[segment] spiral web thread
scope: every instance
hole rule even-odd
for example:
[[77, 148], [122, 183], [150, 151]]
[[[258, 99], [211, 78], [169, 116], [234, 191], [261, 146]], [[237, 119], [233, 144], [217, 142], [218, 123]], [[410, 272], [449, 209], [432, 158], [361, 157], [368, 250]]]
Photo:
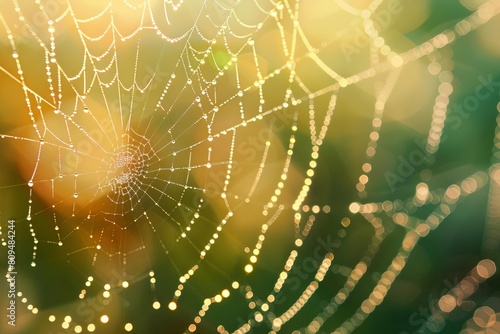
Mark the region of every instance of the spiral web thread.
[[[25, 184], [15, 186], [30, 193], [20, 223], [28, 225], [32, 240], [32, 267], [37, 267], [39, 247], [62, 247], [70, 260], [83, 253], [90, 254], [92, 268], [111, 263], [123, 277], [133, 277], [132, 281], [104, 282], [100, 292], [106, 297], [145, 279], [150, 282], [153, 299], [148, 307], [159, 310], [166, 302], [155, 294], [160, 283], [153, 268], [152, 244], [159, 245], [161, 255], [175, 270], [178, 282], [164, 282], [171, 296], [166, 306], [176, 313], [181, 306], [183, 293], [211, 261], [211, 250], [229, 241], [225, 230], [251, 212], [253, 247], [235, 246], [247, 262], [239, 267], [246, 275], [233, 279], [227, 276], [211, 295], [200, 292], [200, 308], [185, 332], [196, 332], [214, 304], [228, 303], [240, 293], [246, 301], [239, 313], [251, 319], [235, 327], [221, 323], [217, 331], [244, 333], [263, 323], [274, 333], [284, 329], [332, 274], [345, 278], [327, 305], [316, 316], [302, 322], [301, 332], [316, 333], [322, 329], [362, 281], [384, 240], [397, 229], [405, 229], [398, 252], [357, 309], [332, 333], [351, 333], [381, 304], [418, 241], [428, 235], [467, 198], [487, 185], [491, 175], [488, 220], [495, 221], [497, 169], [494, 164], [488, 173], [479, 171], [444, 188], [431, 189], [423, 179], [414, 190], [414, 196], [404, 199], [369, 202], [370, 172], [374, 171], [384, 112], [404, 68], [416, 62], [425, 61], [438, 84], [425, 147], [425, 159], [430, 162], [438, 151], [453, 90], [452, 56], [449, 51], [455, 41], [475, 31], [500, 13], [500, 1], [489, 0], [462, 20], [423, 43], [397, 53], [381, 35], [372, 16], [388, 4], [374, 0], [361, 10], [339, 0], [334, 5], [361, 26], [369, 41], [369, 64], [356, 72], [331, 65], [327, 53], [336, 47], [338, 36], [319, 42], [310, 40], [301, 22], [301, 1], [181, 1], [114, 2], [85, 6], [73, 2], [55, 1], [6, 2], [2, 7], [2, 79], [18, 89], [16, 98], [24, 100], [24, 106], [15, 109], [16, 118], [1, 135], [2, 142], [26, 151], [21, 173]], [[373, 79], [381, 80], [372, 91], [374, 97], [368, 139], [355, 190], [359, 199], [348, 205], [345, 217], [336, 222], [340, 239], [344, 238], [354, 216], [363, 218], [374, 230], [363, 256], [353, 267], [335, 263], [335, 254], [326, 253], [301, 293], [284, 311], [272, 312], [273, 304], [285, 285], [317, 218], [329, 214], [334, 203], [313, 203], [309, 198], [317, 170], [329, 132], [335, 132], [335, 114], [344, 112], [336, 107], [345, 89]], [[262, 253], [274, 241], [266, 235], [283, 220], [292, 232], [281, 272], [273, 274], [275, 282], [267, 296], [254, 295], [251, 282]], [[459, 284], [444, 297], [428, 322], [444, 322], [457, 300], [472, 294]], [[463, 281], [473, 284], [474, 290], [494, 273], [494, 263], [483, 259]], [[110, 321], [104, 313], [99, 322], [81, 323], [67, 315], [61, 327], [92, 331]], [[146, 268], [128, 269], [139, 257], [147, 259]], [[24, 295], [23, 301], [32, 313], [40, 312]], [[90, 273], [85, 286], [96, 284], [96, 275]], [[434, 208], [423, 218], [419, 207]], [[125, 330], [131, 330], [134, 324], [124, 321]], [[78, 297], [86, 299], [85, 288]]]

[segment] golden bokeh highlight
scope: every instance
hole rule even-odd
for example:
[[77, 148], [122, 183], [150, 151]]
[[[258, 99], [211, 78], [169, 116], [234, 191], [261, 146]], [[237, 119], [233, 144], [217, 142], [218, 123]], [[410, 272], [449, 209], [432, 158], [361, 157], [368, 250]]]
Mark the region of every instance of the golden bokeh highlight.
[[[493, 260], [499, 249], [497, 220], [500, 216], [500, 164], [491, 164], [490, 169], [456, 168], [465, 178], [447, 178], [427, 170], [396, 174], [396, 182], [419, 180], [389, 192], [381, 179], [381, 166], [405, 144], [396, 133], [393, 145], [384, 141], [397, 126], [424, 140], [420, 150], [409, 157], [413, 165], [431, 165], [446, 144], [453, 100], [464, 88], [458, 83], [455, 42], [470, 38], [489, 55], [500, 55], [496, 37], [500, 4], [497, 0], [460, 0], [469, 13], [431, 35], [410, 39], [411, 33], [431, 17], [431, 3], [372, 0], [262, 3], [249, 1], [234, 9], [223, 1], [218, 10], [203, 2], [162, 2], [163, 8], [153, 3], [111, 2], [65, 3], [65, 11], [55, 20], [41, 1], [34, 1], [39, 9], [17, 1], [2, 10], [3, 36], [1, 75], [16, 88], [6, 87], [6, 110], [14, 110], [12, 101], [22, 101], [23, 117], [10, 117], [1, 138], [16, 155], [13, 164], [23, 182], [23, 219], [32, 240], [30, 266], [39, 270], [39, 246], [60, 248], [70, 260], [88, 252], [93, 272], [76, 291], [81, 306], [102, 297], [102, 308], [93, 319], [81, 324], [78, 317], [51, 311], [44, 320], [76, 333], [100, 331], [96, 326], [130, 332], [141, 326], [115, 316], [113, 304], [145, 282], [151, 292], [146, 306], [161, 316], [191, 319], [186, 332], [203, 332], [215, 323], [212, 316], [239, 304], [247, 317], [234, 332], [244, 334], [265, 323], [272, 333], [285, 332], [319, 296], [319, 288], [334, 294], [303, 328], [315, 334], [350, 300], [359, 299], [359, 306], [339, 323], [335, 333], [355, 332], [387, 297], [420, 242], [448, 218], [460, 214], [460, 203], [489, 187], [484, 249], [486, 255], [461, 281], [440, 297], [424, 327], [434, 332], [497, 271]], [[463, 332], [494, 331], [498, 326], [496, 309], [477, 305]], [[366, 226], [367, 243], [355, 245], [366, 252], [346, 262], [350, 238]], [[395, 250], [377, 270], [372, 265], [394, 231], [401, 233]], [[300, 289], [278, 312], [274, 308], [300, 274]], [[42, 13], [48, 24], [41, 33], [29, 20], [33, 11]], [[32, 314], [43, 313], [26, 296], [20, 300]], [[345, 177], [332, 192], [335, 175], [342, 167]], [[270, 291], [262, 293], [258, 275], [265, 275]], [[212, 277], [226, 271], [231, 277], [218, 281]], [[500, 131], [496, 131], [493, 151], [500, 146]], [[365, 294], [357, 293], [371, 279], [372, 283]], [[223, 325], [215, 324], [218, 333], [230, 333]], [[340, 278], [333, 289], [330, 285], [333, 274]], [[309, 275], [301, 275], [305, 265], [310, 265]], [[173, 267], [155, 269], [166, 262]]]

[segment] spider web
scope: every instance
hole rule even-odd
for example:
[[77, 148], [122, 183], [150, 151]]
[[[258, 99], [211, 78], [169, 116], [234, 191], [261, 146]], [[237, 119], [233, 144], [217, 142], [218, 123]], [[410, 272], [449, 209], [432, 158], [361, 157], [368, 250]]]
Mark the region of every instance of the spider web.
[[[492, 0], [471, 5], [466, 0], [467, 13], [428, 33], [408, 38], [397, 29], [413, 32], [424, 20], [399, 27], [405, 17], [424, 15], [426, 4], [394, 1], [320, 2], [312, 4], [301, 1], [138, 1], [82, 2], [55, 0], [22, 2], [2, 1], [1, 64], [3, 106], [1, 128], [2, 164], [2, 219], [16, 217], [18, 231], [19, 311], [19, 330], [82, 332], [150, 331], [158, 325], [176, 332], [237, 332], [351, 333], [362, 326], [372, 312], [382, 303], [413, 253], [414, 248], [462, 205], [487, 202], [483, 258], [468, 267], [458, 283], [441, 297], [422, 327], [437, 333], [445, 328], [447, 318], [495, 273], [498, 199], [497, 127], [487, 139], [488, 160], [485, 164], [450, 158], [454, 149], [452, 100], [457, 90], [472, 91], [455, 80], [455, 44], [499, 22], [500, 1]], [[463, 328], [498, 327], [498, 322], [477, 320], [494, 308], [477, 304]], [[492, 95], [494, 105], [484, 118], [494, 124], [498, 96]], [[486, 77], [497, 69], [489, 63], [480, 68]], [[469, 150], [483, 149], [484, 143], [476, 140]], [[140, 318], [146, 314], [153, 319], [150, 327]], [[476, 199], [489, 187], [488, 199]], [[422, 144], [418, 150], [408, 146], [415, 141]], [[3, 220], [3, 246], [8, 245]], [[483, 93], [493, 86], [482, 85]]]

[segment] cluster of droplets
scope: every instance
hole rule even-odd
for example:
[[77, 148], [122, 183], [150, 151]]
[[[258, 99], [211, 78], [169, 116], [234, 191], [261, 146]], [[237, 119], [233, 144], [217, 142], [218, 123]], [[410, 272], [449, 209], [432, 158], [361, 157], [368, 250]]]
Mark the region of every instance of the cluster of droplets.
[[[248, 258], [241, 271], [252, 276], [272, 226], [288, 210], [292, 209], [295, 240], [271, 293], [261, 299], [253, 291], [250, 285], [235, 282], [215, 295], [206, 299], [186, 331], [195, 333], [213, 304], [224, 302], [237, 292], [244, 296], [252, 319], [236, 329], [236, 333], [248, 333], [256, 323], [267, 322], [274, 333], [280, 331], [310, 300], [331, 270], [347, 277], [346, 283], [307, 327], [308, 333], [316, 333], [349, 297], [368, 270], [382, 242], [397, 225], [407, 229], [400, 250], [357, 311], [334, 332], [349, 333], [359, 327], [384, 299], [391, 286], [406, 264], [409, 256], [416, 244], [453, 212], [460, 201], [484, 187], [489, 176], [480, 172], [444, 189], [431, 190], [425, 180], [417, 185], [414, 196], [408, 199], [375, 203], [352, 202], [349, 207], [351, 216], [359, 215], [373, 227], [375, 233], [365, 255], [352, 269], [334, 265], [334, 254], [328, 253], [323, 257], [312, 278], [298, 298], [280, 315], [268, 311], [290, 276], [301, 249], [320, 214], [330, 214], [330, 205], [308, 204], [322, 145], [331, 126], [339, 92], [346, 87], [386, 72], [389, 78], [377, 84], [373, 114], [365, 157], [356, 186], [360, 200], [367, 198], [367, 187], [376, 154], [385, 107], [404, 66], [426, 56], [430, 59], [429, 73], [438, 77], [439, 81], [426, 148], [429, 157], [437, 151], [441, 141], [449, 98], [453, 91], [453, 68], [442, 68], [443, 59], [452, 58], [447, 48], [457, 38], [468, 34], [500, 12], [498, 1], [490, 1], [450, 29], [403, 53], [397, 54], [375, 28], [372, 16], [383, 2], [374, 0], [365, 10], [357, 11], [343, 2], [339, 3], [361, 18], [364, 31], [371, 41], [370, 68], [345, 78], [325, 64], [318, 55], [321, 50], [306, 43], [307, 58], [323, 70], [333, 83], [311, 92], [298, 78], [296, 70], [299, 63], [295, 43], [288, 39], [287, 23], [293, 36], [301, 34], [299, 17], [299, 0], [294, 5], [279, 2], [266, 9], [258, 0], [252, 5], [264, 18], [258, 23], [249, 25], [233, 7], [222, 8], [226, 16], [220, 24], [208, 15], [201, 15], [187, 31], [176, 37], [168, 36], [160, 27], [149, 1], [137, 6], [125, 0], [127, 7], [142, 14], [144, 23], [127, 35], [121, 34], [114, 22], [113, 6], [109, 4], [100, 13], [88, 18], [79, 18], [70, 4], [60, 17], [51, 18], [42, 4], [37, 2], [48, 23], [49, 42], [45, 43], [27, 22], [18, 2], [14, 1], [19, 22], [25, 26], [44, 52], [45, 75], [50, 98], [46, 99], [31, 88], [25, 77], [14, 37], [5, 18], [1, 17], [13, 51], [12, 56], [17, 66], [17, 76], [11, 75], [23, 88], [27, 110], [37, 138], [21, 138], [39, 143], [40, 153], [46, 145], [45, 135], [36, 117], [37, 113], [43, 117], [46, 105], [68, 126], [73, 125], [86, 136], [91, 137], [78, 122], [79, 111], [94, 120], [98, 110], [87, 106], [87, 96], [93, 89], [107, 92], [117, 85], [133, 95], [148, 92], [152, 86], [152, 79], [140, 86], [136, 78], [139, 67], [137, 57], [134, 66], [134, 83], [128, 88], [122, 80], [118, 64], [118, 45], [132, 40], [150, 29], [169, 44], [186, 43], [184, 48], [155, 104], [153, 115], [165, 114], [163, 121], [179, 106], [173, 102], [184, 92], [194, 93], [191, 103], [204, 111], [194, 123], [206, 124], [206, 138], [187, 146], [177, 143], [171, 132], [179, 131], [174, 125], [166, 130], [173, 148], [167, 155], [175, 158], [202, 145], [207, 146], [207, 160], [199, 168], [211, 169], [215, 161], [210, 157], [223, 138], [229, 142], [221, 190], [217, 194], [224, 206], [224, 212], [204, 244], [197, 249], [199, 260], [178, 276], [178, 283], [166, 308], [176, 312], [182, 293], [222, 234], [224, 228], [236, 213], [230, 200], [242, 198], [245, 203], [258, 205], [264, 221], [253, 246], [243, 248]], [[237, 158], [236, 141], [241, 129], [263, 120], [267, 116], [294, 108], [293, 122], [286, 137], [285, 154], [279, 179], [270, 196], [261, 203], [255, 195], [266, 171], [270, 154], [277, 144], [270, 140], [265, 141], [255, 177], [248, 190], [242, 196], [231, 190]], [[99, 180], [99, 190], [110, 188], [116, 197], [110, 196], [118, 208], [138, 194], [152, 157], [164, 154], [154, 151], [144, 136], [138, 141], [125, 134], [125, 139], [102, 159], [104, 174]], [[74, 76], [67, 76], [56, 54], [56, 25], [69, 16], [75, 25], [84, 49], [83, 65]], [[432, 319], [443, 319], [459, 304], [459, 300], [474, 292], [478, 285], [493, 275], [496, 269], [490, 260], [484, 260], [457, 287], [441, 298], [438, 311]], [[269, 17], [280, 34], [281, 48], [287, 61], [266, 74], [259, 62], [259, 55], [254, 34], [260, 31]], [[283, 203], [283, 195], [290, 176], [299, 139], [298, 130], [308, 133], [307, 143], [311, 150], [297, 196], [289, 203]], [[189, 210], [190, 218], [186, 224], [177, 224], [181, 229], [175, 243], [188, 238], [207, 202], [201, 198], [193, 205], [184, 205], [182, 199], [187, 190], [204, 194], [206, 190], [187, 183], [188, 176], [175, 207]], [[77, 333], [95, 331], [109, 323], [111, 317], [103, 312], [96, 323], [79, 324], [69, 315], [47, 317], [50, 323], [59, 323], [62, 330], [71, 329]], [[37, 179], [37, 168], [42, 159], [39, 152], [36, 165], [28, 182], [29, 196], [27, 219], [33, 243], [33, 267], [39, 242], [33, 223], [33, 189], [46, 180]], [[286, 86], [280, 104], [268, 107], [265, 96], [273, 78], [285, 76]], [[208, 66], [216, 45], [222, 45], [230, 59], [221, 66], [215, 61], [216, 72], [212, 77], [204, 76], [203, 69]], [[243, 50], [249, 51], [253, 60], [255, 80], [247, 87], [240, 77], [244, 63], [239, 57]], [[227, 105], [234, 106], [237, 122], [217, 132], [214, 121]], [[232, 93], [221, 102], [211, 96], [223, 78], [231, 75], [234, 82]], [[100, 294], [106, 300], [121, 289], [127, 289], [132, 284], [124, 279], [117, 284], [105, 283]], [[68, 112], [62, 106], [64, 81], [75, 96], [74, 108]], [[120, 122], [111, 122], [117, 143], [119, 130], [132, 131], [126, 124], [126, 114], [120, 103]], [[484, 321], [491, 309], [480, 308], [472, 321], [482, 328], [493, 326], [490, 320]], [[169, 15], [184, 8], [185, 4], [164, 0], [165, 22], [170, 22]], [[69, 140], [49, 144], [64, 150], [77, 152], [69, 129]], [[159, 235], [149, 212], [145, 211], [134, 218], [134, 222], [147, 221], [155, 235]], [[94, 35], [87, 34], [88, 27], [103, 19], [109, 19], [101, 33]], [[95, 55], [91, 46], [97, 43], [106, 44], [109, 30], [113, 35], [105, 52]], [[420, 207], [437, 206], [424, 220], [413, 216]], [[192, 165], [178, 166], [173, 163], [155, 170], [192, 171]], [[105, 230], [93, 232], [90, 237], [97, 240], [94, 249], [100, 252]], [[351, 222], [348, 216], [340, 220], [339, 241], [343, 238]], [[256, 99], [257, 116], [244, 104], [249, 95]], [[147, 275], [152, 291], [156, 291], [158, 282], [153, 270]], [[490, 202], [490, 218], [494, 218], [498, 189], [491, 187], [496, 199]], [[300, 108], [305, 106], [307, 122], [303, 129], [299, 121]], [[63, 246], [58, 222], [54, 217], [57, 245]], [[73, 200], [79, 199], [76, 184], [79, 176], [77, 171], [71, 175], [75, 181]], [[331, 96], [325, 110], [316, 100], [324, 96]], [[154, 297], [151, 307], [159, 310], [164, 302]], [[210, 29], [202, 30], [199, 26], [204, 18], [210, 23]], [[122, 328], [126, 331], [133, 331], [133, 324], [127, 321]], [[84, 284], [88, 289], [95, 282], [91, 275]], [[181, 80], [185, 80], [180, 93], [173, 90]], [[78, 297], [84, 301], [88, 294], [84, 287]], [[30, 303], [27, 308], [35, 315], [39, 310]], [[159, 239], [167, 257], [170, 248]], [[490, 177], [496, 182], [500, 177], [492, 170]], [[219, 333], [229, 333], [221, 324], [217, 329]], [[302, 97], [296, 97], [296, 85], [301, 88]], [[111, 80], [105, 81], [100, 77], [112, 73]], [[197, 40], [204, 41], [203, 47], [195, 46]], [[152, 198], [155, 205], [160, 207], [160, 199]], [[388, 227], [384, 222], [387, 218], [394, 223]], [[154, 132], [166, 132], [159, 126]], [[137, 54], [143, 51], [137, 43]], [[51, 128], [42, 120], [43, 128]], [[235, 24], [243, 33], [236, 33]], [[167, 193], [160, 191], [162, 197], [168, 197]], [[83, 90], [77, 85], [83, 80]], [[73, 204], [72, 217], [77, 212]], [[60, 172], [59, 178], [68, 178]], [[111, 112], [106, 102], [107, 113]]]

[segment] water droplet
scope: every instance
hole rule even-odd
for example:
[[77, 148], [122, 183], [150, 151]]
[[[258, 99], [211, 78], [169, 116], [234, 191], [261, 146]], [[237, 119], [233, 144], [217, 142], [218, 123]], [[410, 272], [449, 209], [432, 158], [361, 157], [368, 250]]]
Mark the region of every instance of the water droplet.
[[90, 110], [86, 107], [85, 106], [83, 110], [85, 112], [83, 113], [88, 113], [89, 111]]
[[209, 140], [207, 141], [211, 141], [209, 142], [213, 141], [213, 136], [209, 135], [207, 139]]
[[59, 114], [60, 112], [60, 110], [59, 109], [55, 109], [54, 112], [55, 114]]
[[76, 193], [74, 193], [73, 196], [74, 198], [78, 198], [78, 194]]
[[12, 55], [13, 58], [17, 59], [19, 56], [17, 52], [14, 52]]
[[32, 180], [31, 179], [28, 183], [29, 188], [30, 187], [33, 187], [34, 184]]

